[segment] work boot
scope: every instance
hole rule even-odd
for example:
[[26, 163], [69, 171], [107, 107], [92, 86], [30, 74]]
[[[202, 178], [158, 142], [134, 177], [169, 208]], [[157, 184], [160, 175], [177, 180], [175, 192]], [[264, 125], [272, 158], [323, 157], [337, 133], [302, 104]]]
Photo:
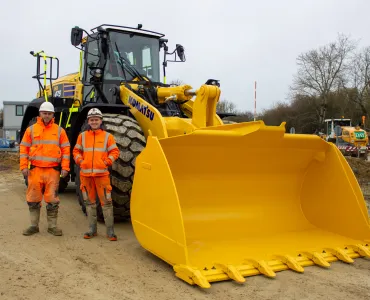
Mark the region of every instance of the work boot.
[[32, 235], [39, 232], [39, 225], [40, 211], [40, 207], [37, 202], [37, 206], [34, 205], [30, 206], [29, 207], [30, 216], [31, 224], [28, 228], [23, 231], [23, 235], [28, 236]]
[[48, 203], [46, 208], [47, 212], [48, 230], [48, 232], [56, 236], [61, 236], [62, 234], [62, 230], [58, 228], [57, 227], [58, 206], [58, 204], [54, 204]]
[[115, 241], [117, 240], [117, 236], [115, 235], [113, 226], [114, 222], [114, 220], [113, 207], [111, 202], [109, 202], [102, 207], [104, 218], [105, 223], [107, 232], [107, 236], [110, 241]]
[[85, 205], [86, 207], [87, 216], [89, 224], [89, 231], [83, 234], [85, 239], [89, 239], [95, 236], [97, 236], [97, 219], [96, 204], [91, 204], [89, 203]]

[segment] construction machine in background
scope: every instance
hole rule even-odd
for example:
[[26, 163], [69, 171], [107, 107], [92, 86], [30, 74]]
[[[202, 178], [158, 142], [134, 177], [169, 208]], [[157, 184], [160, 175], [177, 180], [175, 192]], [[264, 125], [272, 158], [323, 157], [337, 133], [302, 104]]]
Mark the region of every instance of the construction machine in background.
[[[184, 47], [178, 44], [173, 52], [168, 52], [167, 41], [162, 34], [136, 27], [102, 25], [89, 32], [77, 27], [71, 29], [71, 44], [81, 50], [79, 72], [59, 78], [50, 74], [50, 84], [46, 86], [46, 75], [38, 67], [36, 77], [40, 83], [39, 96], [28, 105], [22, 124], [22, 134], [37, 113], [40, 102], [52, 101], [56, 108], [55, 121], [66, 129], [73, 149], [79, 133], [86, 128], [86, 113], [92, 107], [98, 107], [104, 114], [103, 122], [107, 130], [114, 135], [121, 153], [111, 170], [115, 216], [130, 217], [135, 235], [143, 247], [172, 266], [177, 276], [188, 283], [209, 289], [211, 282], [226, 280], [245, 281], [245, 277], [260, 274], [274, 278], [277, 271], [290, 269], [302, 273], [306, 266], [314, 265], [328, 268], [330, 262], [339, 260], [351, 264], [354, 258], [370, 256], [370, 224], [365, 202], [356, 178], [338, 148], [318, 137], [299, 134], [285, 134], [285, 122], [278, 126], [266, 126], [263, 121], [231, 124], [225, 124], [215, 110], [221, 94], [218, 80], [210, 79], [196, 89], [189, 85], [171, 86], [165, 80], [168, 57], [175, 54], [175, 61], [185, 61]], [[82, 207], [84, 206], [79, 189], [79, 170], [71, 158], [71, 181], [76, 182], [76, 191]], [[163, 49], [163, 81], [160, 80], [160, 53]], [[33, 53], [40, 62], [44, 53]], [[326, 189], [322, 189], [321, 182], [326, 182]], [[55, 58], [44, 56], [44, 61]], [[44, 76], [44, 85], [40, 81]]]
[[325, 127], [326, 135], [325, 137], [327, 141], [336, 144], [341, 153], [346, 156], [351, 156], [360, 157], [367, 160], [369, 152], [368, 146], [369, 140], [367, 132], [358, 125], [354, 126], [352, 124], [352, 120], [350, 119], [340, 118], [342, 119], [325, 119]]

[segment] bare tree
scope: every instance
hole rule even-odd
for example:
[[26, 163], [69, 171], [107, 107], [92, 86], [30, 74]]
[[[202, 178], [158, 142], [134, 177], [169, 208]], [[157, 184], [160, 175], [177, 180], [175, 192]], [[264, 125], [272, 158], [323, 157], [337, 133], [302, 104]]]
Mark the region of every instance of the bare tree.
[[226, 100], [221, 100], [217, 103], [216, 110], [219, 113], [234, 113], [236, 114], [238, 112], [235, 104], [225, 99]]
[[343, 74], [348, 66], [347, 61], [351, 52], [356, 48], [356, 43], [344, 35], [338, 35], [337, 40], [320, 48], [311, 50], [305, 53], [299, 55], [297, 59], [298, 71], [293, 80], [293, 86], [290, 88], [295, 92], [304, 95], [319, 97], [319, 104], [316, 108], [316, 112], [319, 120], [319, 124], [323, 124], [326, 114], [327, 102], [329, 92], [338, 86], [340, 79], [344, 76]]
[[226, 120], [235, 122], [239, 123], [242, 122], [249, 122], [254, 120], [254, 114], [250, 111], [242, 111], [244, 112], [240, 112], [235, 116], [229, 116], [223, 119], [224, 120]]
[[363, 48], [360, 52], [355, 54], [352, 60], [350, 65], [349, 70], [347, 77], [342, 79], [341, 83], [341, 87], [345, 90], [348, 101], [353, 102], [359, 106], [363, 114], [367, 117], [369, 116], [367, 106], [369, 102], [369, 94], [370, 72], [370, 46]]
[[181, 80], [179, 79], [175, 79], [173, 80], [168, 84], [173, 85], [179, 86], [184, 84], [185, 83]]

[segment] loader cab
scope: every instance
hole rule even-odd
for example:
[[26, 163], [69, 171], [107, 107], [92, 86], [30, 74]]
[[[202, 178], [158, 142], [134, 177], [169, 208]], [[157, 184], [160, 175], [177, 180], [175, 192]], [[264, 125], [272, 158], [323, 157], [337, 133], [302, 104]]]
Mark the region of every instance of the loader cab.
[[[78, 27], [72, 28], [71, 35], [71, 41], [72, 45], [81, 50], [82, 57], [80, 59], [80, 78], [84, 85], [83, 99], [83, 103], [99, 101], [94, 95], [94, 89], [97, 89], [96, 82], [90, 81], [98, 76], [99, 80], [98, 84], [102, 87], [103, 102], [112, 103], [118, 103], [120, 102], [112, 91], [122, 84], [137, 84], [137, 81], [149, 81], [151, 86], [156, 86], [161, 85], [166, 84], [166, 72], [167, 62], [186, 62], [184, 47], [177, 43], [174, 52], [168, 52], [167, 44], [168, 40], [163, 38], [164, 34], [142, 29], [142, 25], [140, 23], [137, 28], [104, 24], [92, 29], [92, 34]], [[162, 66], [163, 68], [163, 84], [160, 79], [160, 52], [163, 47], [164, 53]], [[175, 58], [170, 60], [167, 58], [174, 55]], [[87, 35], [83, 38], [84, 31]]]
[[[160, 58], [159, 56], [161, 43], [160, 39], [165, 35], [159, 33], [127, 27], [102, 25], [92, 30], [93, 34], [88, 34], [83, 40], [81, 34], [78, 36], [76, 29], [72, 28], [71, 40], [73, 45], [77, 46], [80, 39], [83, 53], [80, 68], [81, 78], [84, 85], [83, 99], [84, 103], [89, 102], [95, 102], [93, 88], [91, 81], [94, 68], [100, 68], [102, 72], [103, 91], [107, 96], [109, 102], [114, 104], [115, 98], [110, 91], [113, 86], [119, 85], [123, 82], [129, 82], [135, 80], [140, 76], [153, 82], [160, 82]], [[111, 99], [108, 98], [112, 95]]]
[[135, 35], [122, 31], [110, 30], [108, 36], [108, 48], [106, 54], [101, 54], [99, 40], [96, 40], [97, 34], [87, 38], [86, 42], [85, 59], [86, 63], [83, 67], [83, 78], [85, 82], [89, 82], [91, 78], [90, 67], [103, 67], [103, 81], [131, 81], [137, 76], [131, 71], [125, 70], [125, 65], [134, 68], [139, 74], [148, 78], [153, 81], [159, 81], [160, 77], [159, 55], [159, 43], [157, 37], [139, 35]]

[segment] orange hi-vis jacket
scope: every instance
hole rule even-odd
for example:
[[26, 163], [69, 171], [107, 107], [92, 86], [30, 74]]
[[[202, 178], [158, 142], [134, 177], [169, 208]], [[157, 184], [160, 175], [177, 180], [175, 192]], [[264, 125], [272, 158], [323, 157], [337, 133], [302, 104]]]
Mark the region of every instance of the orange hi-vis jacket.
[[30, 162], [32, 166], [41, 167], [56, 167], [60, 165], [63, 170], [70, 171], [70, 144], [65, 130], [61, 127], [54, 123], [54, 119], [51, 120], [48, 125], [45, 125], [41, 117], [37, 117], [37, 123], [34, 124], [27, 128], [20, 144], [20, 170], [27, 169]]
[[120, 152], [116, 144], [116, 142], [112, 134], [101, 129], [95, 130], [97, 131], [89, 130], [85, 131], [79, 134], [76, 144], [73, 150], [73, 157], [77, 165], [79, 165], [81, 170], [79, 175], [88, 177], [109, 175], [108, 167], [112, 165], [115, 160], [118, 159]]

